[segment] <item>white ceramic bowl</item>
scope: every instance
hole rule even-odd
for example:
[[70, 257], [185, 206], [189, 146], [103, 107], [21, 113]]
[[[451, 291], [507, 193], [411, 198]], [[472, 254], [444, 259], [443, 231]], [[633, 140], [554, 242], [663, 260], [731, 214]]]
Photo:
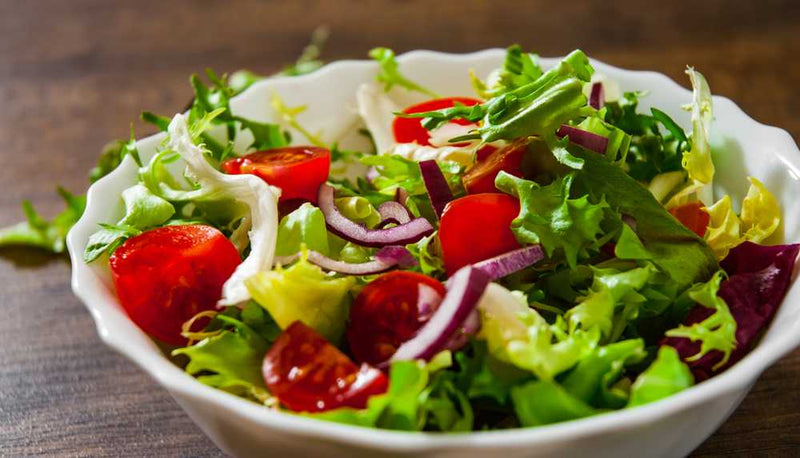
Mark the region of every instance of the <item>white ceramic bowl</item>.
[[[464, 458], [481, 456], [526, 457], [539, 456], [633, 456], [670, 457], [686, 455], [710, 435], [730, 415], [764, 369], [800, 344], [800, 284], [794, 284], [763, 340], [748, 356], [723, 374], [662, 401], [632, 409], [544, 427], [452, 435], [396, 432], [344, 426], [276, 412], [204, 385], [174, 366], [148, 337], [133, 324], [119, 305], [103, 262], [87, 265], [81, 259], [88, 238], [100, 222], [116, 222], [121, 212], [120, 192], [135, 182], [136, 166], [128, 157], [116, 171], [94, 184], [89, 190], [87, 211], [68, 235], [74, 293], [85, 303], [96, 322], [99, 335], [108, 345], [129, 358], [166, 388], [202, 430], [226, 453], [237, 456], [427, 456]], [[764, 181], [783, 206], [785, 218], [779, 239], [800, 241], [800, 152], [787, 132], [755, 122], [727, 98], [716, 97], [712, 141], [720, 152], [715, 159], [718, 166], [717, 193], [731, 193], [739, 202], [747, 187], [746, 174]], [[374, 78], [377, 65], [364, 61], [340, 61], [303, 77], [272, 79], [258, 83], [233, 100], [232, 109], [240, 115], [266, 121], [273, 117], [268, 101], [274, 90], [290, 105], [308, 104], [309, 108], [301, 119], [312, 130], [321, 129], [329, 137], [352, 128], [356, 118], [352, 116], [357, 86]], [[399, 57], [403, 73], [445, 95], [471, 95], [467, 71], [472, 68], [482, 77], [502, 63], [504, 50], [489, 50], [460, 56], [419, 50]], [[597, 71], [618, 82], [622, 90], [649, 90], [640, 110], [648, 110], [650, 104], [663, 109], [687, 129], [689, 118], [679, 107], [690, 101], [690, 92], [660, 73], [621, 70], [594, 60]], [[163, 137], [158, 135], [138, 141], [142, 158], [148, 160]], [[541, 59], [545, 66], [553, 65], [558, 59]], [[695, 61], [701, 71], [704, 63]]]

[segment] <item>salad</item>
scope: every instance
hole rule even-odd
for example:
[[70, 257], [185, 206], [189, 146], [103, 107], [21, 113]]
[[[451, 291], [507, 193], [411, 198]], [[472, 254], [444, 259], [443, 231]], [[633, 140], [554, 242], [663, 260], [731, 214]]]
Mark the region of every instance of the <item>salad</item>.
[[[123, 192], [124, 216], [89, 237], [85, 261], [108, 264], [121, 306], [144, 332], [171, 346], [173, 360], [201, 382], [279, 410], [330, 421], [385, 429], [459, 432], [544, 425], [642, 405], [667, 397], [728, 369], [753, 347], [787, 292], [800, 245], [769, 245], [782, 220], [778, 203], [764, 184], [750, 176], [750, 187], [738, 210], [729, 196], [713, 196], [714, 165], [709, 140], [713, 98], [702, 74], [686, 69], [694, 92], [686, 107], [693, 129], [686, 133], [664, 111], [636, 109], [643, 93], [620, 92], [615, 83], [595, 73], [586, 55], [577, 49], [550, 69], [540, 67], [537, 56], [512, 45], [501, 67], [482, 79], [470, 74], [475, 94], [438, 94], [405, 77], [391, 50], [377, 47], [369, 55], [378, 62], [377, 77], [355, 93], [360, 124], [353, 127], [371, 140], [372, 150], [350, 151], [298, 120], [305, 107], [288, 107], [276, 93], [271, 102], [279, 123], [256, 122], [231, 112], [229, 99], [260, 78], [247, 73], [228, 80], [209, 71], [208, 82], [192, 77], [196, 96], [187, 112], [170, 118], [147, 113], [143, 116], [167, 134], [157, 153], [146, 161], [140, 157], [133, 137], [118, 148], [139, 165], [138, 182]], [[421, 103], [397, 107], [393, 93], [409, 90], [426, 97]]]

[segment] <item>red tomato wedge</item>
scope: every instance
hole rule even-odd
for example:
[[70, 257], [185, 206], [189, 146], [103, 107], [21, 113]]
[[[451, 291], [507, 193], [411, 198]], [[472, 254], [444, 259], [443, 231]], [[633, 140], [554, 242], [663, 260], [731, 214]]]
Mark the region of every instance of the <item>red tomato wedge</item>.
[[330, 168], [331, 158], [330, 151], [324, 148], [311, 146], [292, 146], [256, 152], [240, 157], [230, 159], [222, 163], [221, 167], [224, 172], [230, 174], [255, 174], [271, 185], [281, 188], [282, 193], [279, 201], [283, 202], [298, 199], [316, 203], [319, 186], [327, 180]]
[[478, 158], [478, 162], [464, 174], [462, 178], [464, 186], [468, 194], [489, 193], [494, 193], [499, 192], [495, 186], [495, 179], [501, 170], [518, 177], [523, 176], [522, 166], [527, 150], [527, 142], [523, 143], [519, 143], [515, 142], [494, 151], [487, 157], [483, 159]]
[[460, 268], [507, 252], [521, 247], [510, 228], [512, 220], [518, 216], [520, 209], [518, 200], [506, 194], [498, 193], [485, 193], [469, 195], [452, 201], [446, 206], [440, 222], [439, 235], [445, 267], [449, 276]]
[[[430, 145], [430, 138], [429, 131], [423, 127], [421, 118], [411, 118], [395, 117], [392, 128], [396, 143], [416, 143], [420, 145]], [[450, 97], [448, 98], [433, 99], [408, 107], [402, 111], [407, 114], [418, 113], [453, 107], [457, 103], [467, 106], [471, 106], [482, 103], [480, 100], [466, 97]], [[451, 122], [462, 125], [468, 125], [472, 123], [464, 119], [456, 119]]]
[[351, 353], [357, 361], [376, 365], [386, 361], [392, 356], [400, 345], [413, 337], [428, 318], [420, 315], [418, 308], [419, 290], [421, 285], [432, 288], [442, 298], [446, 290], [440, 282], [423, 274], [406, 271], [396, 271], [382, 275], [367, 285], [357, 297], [350, 310], [350, 320], [346, 333]]
[[155, 338], [174, 345], [184, 345], [187, 341], [180, 335], [182, 324], [201, 311], [213, 309], [220, 298], [223, 284], [231, 275], [242, 260], [233, 244], [217, 228], [201, 225], [183, 225], [162, 227], [145, 232], [126, 241], [110, 256], [110, 268], [120, 302], [132, 320], [144, 331]]
[[672, 215], [682, 223], [686, 227], [702, 238], [705, 234], [710, 220], [710, 216], [704, 208], [703, 204], [699, 202], [690, 202], [668, 210]]
[[286, 407], [297, 412], [318, 412], [345, 406], [361, 409], [366, 407], [367, 400], [370, 396], [383, 393], [387, 390], [388, 380], [383, 372], [366, 364], [358, 366], [317, 332], [299, 321], [294, 321], [278, 338], [267, 353], [263, 362], [262, 371], [267, 388]]

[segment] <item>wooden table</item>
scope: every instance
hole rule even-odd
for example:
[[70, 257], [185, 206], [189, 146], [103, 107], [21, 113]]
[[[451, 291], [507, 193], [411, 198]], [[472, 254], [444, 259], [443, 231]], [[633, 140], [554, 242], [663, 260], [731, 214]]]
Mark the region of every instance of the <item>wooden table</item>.
[[[518, 43], [543, 55], [561, 55], [577, 47], [615, 66], [664, 72], [685, 85], [684, 65], [693, 64], [707, 76], [715, 93], [731, 97], [755, 119], [788, 129], [797, 140], [800, 131], [800, 2], [763, 0], [758, 2], [692, 1], [679, 3], [630, 1], [564, 2], [555, 7], [543, 1], [506, 3], [459, 0], [427, 6], [422, 2], [232, 2], [144, 1], [127, 3], [104, 0], [0, 1], [0, 227], [22, 218], [18, 203], [27, 197], [49, 216], [61, 207], [53, 189], [57, 183], [80, 193], [87, 187], [86, 174], [106, 140], [126, 137], [129, 124], [143, 108], [168, 115], [181, 109], [190, 97], [188, 75], [209, 66], [224, 72], [244, 67], [270, 73], [296, 57], [314, 27], [326, 23], [333, 33], [326, 51], [327, 59], [360, 58], [374, 45], [388, 45], [399, 51], [422, 48], [461, 52]], [[91, 317], [69, 290], [69, 265], [65, 259], [19, 248], [0, 252], [0, 455], [107, 455], [210, 456], [220, 454], [162, 389], [124, 358], [105, 347], [97, 338]], [[797, 456], [800, 450], [800, 352], [795, 352], [767, 371], [728, 422], [696, 452], [696, 456], [738, 455]], [[139, 135], [151, 130], [136, 122]]]

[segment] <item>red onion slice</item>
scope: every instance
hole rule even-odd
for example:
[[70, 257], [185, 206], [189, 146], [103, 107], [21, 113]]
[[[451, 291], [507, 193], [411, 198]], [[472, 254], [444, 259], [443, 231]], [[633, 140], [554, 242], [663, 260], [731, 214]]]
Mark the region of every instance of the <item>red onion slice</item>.
[[418, 315], [418, 321], [424, 323], [428, 321], [438, 307], [442, 300], [442, 298], [435, 289], [427, 285], [420, 283], [418, 286], [418, 297], [417, 301]]
[[589, 105], [598, 110], [604, 106], [604, 88], [602, 82], [596, 82], [592, 84], [589, 100]]
[[399, 187], [396, 190], [394, 200], [406, 207], [407, 201], [410, 196], [408, 192], [405, 188]]
[[376, 247], [391, 245], [403, 245], [416, 242], [435, 231], [433, 227], [424, 217], [416, 218], [406, 223], [391, 228], [371, 230], [347, 218], [339, 211], [334, 202], [334, 189], [326, 183], [319, 187], [318, 204], [325, 217], [328, 228], [333, 232], [344, 239], [363, 246]]
[[[388, 246], [380, 249], [374, 256], [374, 260], [368, 262], [355, 264], [332, 259], [320, 253], [313, 251], [308, 252], [308, 261], [326, 270], [349, 275], [370, 275], [385, 272], [394, 268], [407, 268], [416, 265], [416, 261], [412, 254], [404, 247], [398, 246]], [[297, 260], [300, 256], [300, 252], [295, 255], [276, 257], [275, 264], [286, 265]]]
[[366, 180], [370, 183], [373, 183], [374, 180], [380, 176], [380, 175], [376, 168], [374, 166], [368, 168], [366, 173], [365, 176]]
[[411, 221], [411, 215], [403, 204], [393, 201], [389, 201], [383, 203], [378, 206], [377, 211], [381, 216], [382, 222], [388, 219], [394, 220], [395, 224], [405, 224]]
[[415, 337], [403, 343], [397, 350], [390, 361], [423, 359], [429, 360], [446, 347], [456, 333], [464, 324], [469, 315], [474, 311], [490, 280], [489, 276], [482, 271], [471, 266], [465, 266], [454, 274], [449, 280], [447, 286], [447, 293], [429, 321], [418, 332]]
[[473, 267], [482, 271], [493, 280], [498, 279], [519, 271], [536, 263], [544, 258], [544, 252], [539, 244], [525, 247], [511, 251], [496, 257], [492, 258], [473, 264]]
[[443, 212], [446, 205], [453, 199], [453, 195], [445, 177], [435, 160], [427, 160], [419, 162], [419, 166], [424, 184], [437, 217], [441, 218]]
[[578, 145], [588, 150], [601, 154], [605, 154], [608, 144], [608, 138], [581, 129], [566, 125], [562, 125], [555, 134], [560, 138], [568, 137], [571, 143]]
[[469, 341], [470, 337], [478, 332], [481, 327], [480, 315], [476, 307], [469, 315], [468, 315], [463, 324], [454, 334], [444, 348], [451, 351], [455, 351], [465, 346]]

